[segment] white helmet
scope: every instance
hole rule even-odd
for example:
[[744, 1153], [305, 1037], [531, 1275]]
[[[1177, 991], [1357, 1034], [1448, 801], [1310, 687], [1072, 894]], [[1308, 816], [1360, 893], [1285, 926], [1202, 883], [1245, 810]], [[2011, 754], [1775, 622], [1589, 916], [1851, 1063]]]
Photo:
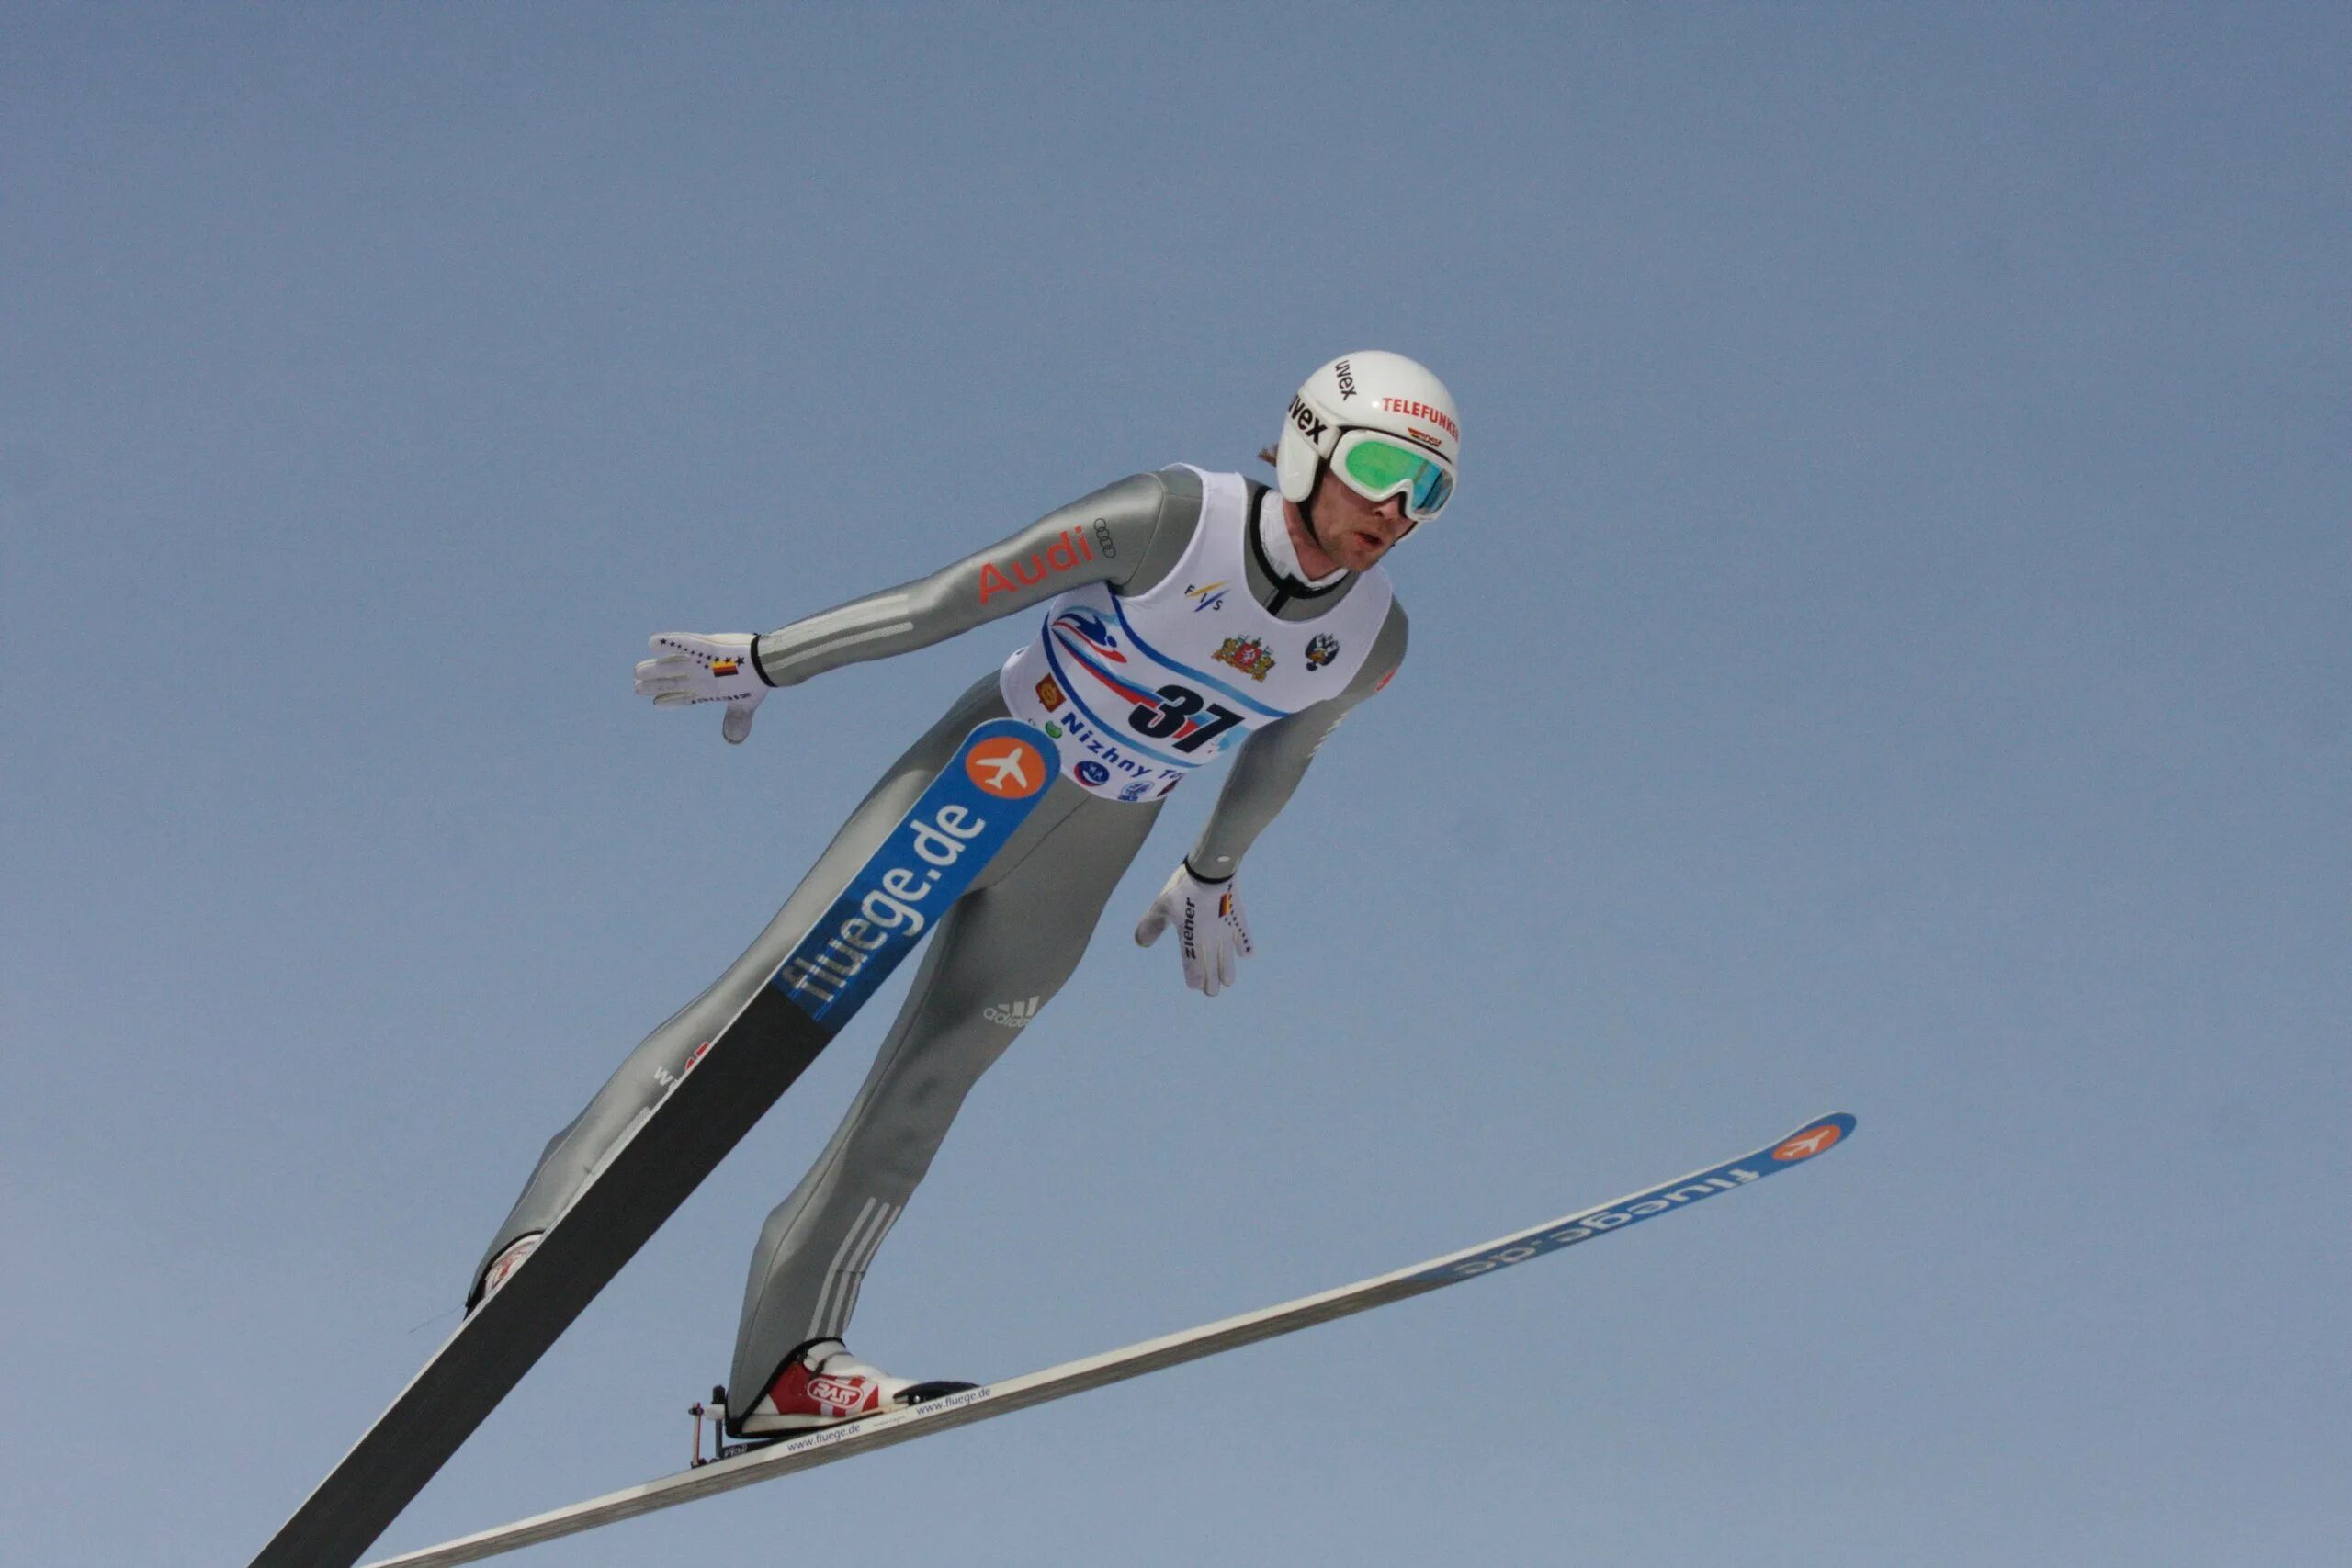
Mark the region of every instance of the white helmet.
[[[1278, 489], [1286, 501], [1303, 503], [1312, 492], [1321, 466], [1333, 457], [1343, 437], [1352, 431], [1371, 431], [1402, 438], [1433, 460], [1435, 473], [1424, 473], [1418, 486], [1401, 479], [1391, 489], [1407, 491], [1409, 513], [1419, 520], [1434, 514], [1451, 494], [1460, 437], [1455, 405], [1448, 389], [1429, 369], [1410, 358], [1385, 351], [1362, 351], [1335, 360], [1310, 375], [1292, 400], [1276, 449]], [[1342, 473], [1356, 489], [1370, 493], [1361, 477]]]

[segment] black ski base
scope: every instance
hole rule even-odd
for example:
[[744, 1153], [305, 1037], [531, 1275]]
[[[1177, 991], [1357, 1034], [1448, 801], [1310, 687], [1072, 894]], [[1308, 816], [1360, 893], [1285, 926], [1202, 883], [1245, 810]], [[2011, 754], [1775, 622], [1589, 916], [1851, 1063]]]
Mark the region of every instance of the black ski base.
[[550, 1230], [528, 1260], [466, 1320], [378, 1422], [254, 1560], [252, 1568], [346, 1568], [359, 1558], [563, 1332], [829, 1043], [832, 1032], [770, 986], [758, 996]]

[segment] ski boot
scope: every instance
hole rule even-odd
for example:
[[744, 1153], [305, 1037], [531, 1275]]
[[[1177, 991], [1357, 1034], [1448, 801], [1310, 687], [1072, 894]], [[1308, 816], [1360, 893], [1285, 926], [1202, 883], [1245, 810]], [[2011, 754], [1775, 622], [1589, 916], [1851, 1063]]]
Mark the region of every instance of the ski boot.
[[467, 1307], [469, 1312], [490, 1299], [513, 1275], [537, 1248], [544, 1236], [545, 1232], [531, 1232], [519, 1238], [502, 1251], [484, 1271]]
[[851, 1356], [839, 1338], [823, 1338], [805, 1344], [789, 1356], [775, 1381], [746, 1411], [729, 1413], [725, 1427], [729, 1435], [747, 1437], [786, 1437], [917, 1404], [975, 1386], [965, 1382], [916, 1381], [888, 1376]]

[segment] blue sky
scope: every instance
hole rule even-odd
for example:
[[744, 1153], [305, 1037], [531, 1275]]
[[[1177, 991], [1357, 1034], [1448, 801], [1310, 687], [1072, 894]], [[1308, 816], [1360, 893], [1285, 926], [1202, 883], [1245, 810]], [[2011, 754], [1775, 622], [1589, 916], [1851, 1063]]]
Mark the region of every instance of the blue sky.
[[[1415, 633], [1406, 670], [1334, 739], [1242, 874], [1260, 956], [1214, 1001], [1125, 935], [1209, 805], [1214, 779], [1179, 793], [1074, 983], [983, 1084], [865, 1290], [854, 1343], [911, 1376], [1002, 1377], [1410, 1263], [1732, 1155], [1837, 1108], [1861, 1131], [1819, 1168], [1615, 1241], [1309, 1333], [520, 1558], [584, 1568], [749, 1552], [992, 1562], [2324, 1562], [2348, 1534], [2344, 1136], [2352, 666], [2344, 17], [2324, 7], [87, 8], [17, 5], [0, 20], [0, 1036], [17, 1087], [0, 1104], [0, 1361], [14, 1404], [0, 1534], [25, 1562], [243, 1562], [451, 1327], [469, 1268], [549, 1131], [763, 922], [887, 759], [1023, 635], [1019, 622], [779, 694], [743, 749], [628, 690], [649, 632], [764, 628], [931, 569], [1114, 477], [1175, 460], [1244, 468], [1307, 369], [1363, 346], [1426, 358], [1464, 409], [1460, 498], [1392, 563]], [[896, 987], [770, 1116], [384, 1539], [413, 1547], [674, 1469], [691, 1401], [723, 1372], [751, 1241], [862, 1077]]]

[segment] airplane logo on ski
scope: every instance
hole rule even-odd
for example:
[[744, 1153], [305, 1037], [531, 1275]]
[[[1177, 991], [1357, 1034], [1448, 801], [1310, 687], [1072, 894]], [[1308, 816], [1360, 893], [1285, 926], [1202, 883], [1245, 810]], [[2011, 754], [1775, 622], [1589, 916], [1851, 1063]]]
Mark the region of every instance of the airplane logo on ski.
[[1048, 775], [1041, 753], [1034, 747], [1015, 738], [1008, 737], [975, 745], [966, 758], [966, 769], [972, 781], [989, 795], [1007, 799], [1026, 799], [1043, 788]]
[[1773, 1149], [1771, 1158], [1781, 1161], [1792, 1161], [1809, 1157], [1835, 1145], [1842, 1135], [1843, 1130], [1834, 1122], [1825, 1122], [1790, 1138]]

